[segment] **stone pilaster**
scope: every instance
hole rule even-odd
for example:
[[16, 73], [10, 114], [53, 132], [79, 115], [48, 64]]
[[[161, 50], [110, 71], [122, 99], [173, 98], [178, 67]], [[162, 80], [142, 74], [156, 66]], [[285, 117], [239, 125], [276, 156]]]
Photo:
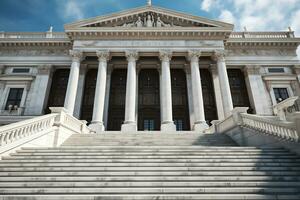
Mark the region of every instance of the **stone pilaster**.
[[233, 110], [233, 105], [232, 98], [231, 94], [229, 81], [227, 71], [225, 60], [225, 51], [219, 50], [218, 50], [214, 52], [214, 56], [213, 57], [216, 61], [217, 62], [217, 66], [219, 78], [220, 85], [222, 97], [222, 101], [225, 118], [231, 115], [231, 111]]
[[250, 100], [252, 106], [255, 110], [255, 113], [259, 115], [272, 115], [273, 111], [272, 112], [272, 107], [271, 100], [264, 82], [260, 73], [260, 66], [252, 65], [246, 65], [244, 69], [245, 79], [248, 92]]
[[127, 51], [125, 53], [128, 61], [127, 76], [126, 89], [126, 93], [125, 114], [125, 119], [124, 123], [121, 128], [122, 131], [127, 132], [133, 131], [137, 131], [136, 114], [136, 100], [137, 92], [136, 87], [137, 83], [136, 66], [136, 61], [138, 60], [139, 56], [137, 51]]
[[300, 65], [295, 65], [294, 68], [295, 73], [297, 76], [297, 78], [300, 85]]
[[78, 84], [80, 69], [80, 64], [84, 57], [83, 54], [83, 52], [78, 50], [70, 50], [70, 54], [72, 58], [72, 62], [69, 79], [67, 89], [66, 96], [64, 104], [65, 109], [66, 109], [69, 114], [73, 115], [74, 111], [76, 97]]
[[225, 117], [223, 108], [222, 99], [220, 84], [218, 73], [217, 66], [216, 64], [211, 64], [210, 68], [209, 69], [211, 73], [213, 82], [215, 98], [216, 106], [217, 108], [218, 120], [223, 120]]
[[110, 58], [110, 53], [107, 51], [96, 51], [97, 56], [99, 61], [97, 79], [96, 85], [94, 102], [93, 113], [92, 121], [89, 127], [97, 133], [104, 131], [105, 129], [103, 121], [104, 110], [105, 100], [106, 83], [107, 73], [107, 63]]
[[162, 116], [161, 123], [161, 131], [176, 131], [176, 127], [173, 121], [172, 104], [172, 97], [171, 80], [170, 65], [170, 61], [172, 57], [172, 52], [167, 50], [164, 50], [159, 52], [159, 57], [162, 63], [161, 64], [161, 78], [160, 82], [161, 88], [161, 116]]
[[191, 76], [193, 100], [195, 123], [194, 122], [193, 130], [198, 131], [202, 131], [209, 127], [208, 126], [205, 120], [204, 106], [202, 90], [201, 79], [199, 65], [199, 58], [201, 55], [201, 51], [200, 51], [194, 50], [196, 51], [189, 51], [188, 54], [188, 58], [190, 62], [191, 68]]
[[5, 67], [5, 66], [0, 64], [0, 75], [4, 73]]

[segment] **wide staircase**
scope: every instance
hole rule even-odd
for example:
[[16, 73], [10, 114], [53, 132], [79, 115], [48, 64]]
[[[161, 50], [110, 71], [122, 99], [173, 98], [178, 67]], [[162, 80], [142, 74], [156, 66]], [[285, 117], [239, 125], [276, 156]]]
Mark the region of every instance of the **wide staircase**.
[[269, 148], [239, 147], [228, 137], [223, 134], [206, 134], [184, 133], [169, 134], [149, 133], [130, 134], [120, 133], [106, 133], [104, 134], [74, 134], [59, 147], [53, 148], [23, 148], [0, 161], [0, 199], [102, 199], [108, 199], [112, 200], [131, 199], [217, 199], [300, 199], [300, 157], [282, 148]]

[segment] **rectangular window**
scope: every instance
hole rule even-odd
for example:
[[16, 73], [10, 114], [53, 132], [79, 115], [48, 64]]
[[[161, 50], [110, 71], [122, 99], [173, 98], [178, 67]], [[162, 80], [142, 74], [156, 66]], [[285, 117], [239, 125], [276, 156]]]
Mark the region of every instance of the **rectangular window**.
[[12, 73], [29, 73], [30, 72], [30, 68], [13, 68]]
[[150, 120], [146, 119], [148, 120], [144, 120], [144, 130], [147, 131], [153, 131], [154, 129], [154, 120]]
[[8, 108], [14, 109], [15, 106], [20, 107], [20, 104], [22, 99], [23, 91], [25, 89], [21, 88], [10, 88], [9, 93], [7, 100], [5, 109], [8, 110], [10, 109]]
[[284, 71], [285, 73], [284, 68], [268, 68], [269, 73], [284, 73]]
[[289, 98], [289, 96], [287, 88], [273, 88], [274, 93], [275, 97], [275, 98], [277, 102], [278, 103], [282, 102], [284, 100]]

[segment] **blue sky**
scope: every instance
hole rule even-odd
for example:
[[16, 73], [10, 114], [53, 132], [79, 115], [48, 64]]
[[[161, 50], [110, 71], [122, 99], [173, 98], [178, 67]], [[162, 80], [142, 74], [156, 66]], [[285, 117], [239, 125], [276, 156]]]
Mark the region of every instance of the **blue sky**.
[[[300, 37], [300, 0], [152, 0], [153, 5], [188, 13], [212, 19], [233, 23], [237, 32], [246, 29], [249, 31], [282, 31], [287, 30], [289, 26], [295, 31], [296, 35]], [[52, 25], [55, 31], [63, 31], [64, 24], [87, 18], [103, 15], [115, 12], [146, 5], [147, 0], [0, 0], [0, 31], [13, 32], [46, 32]], [[300, 46], [297, 51], [300, 60]]]
[[[290, 25], [300, 36], [300, 0], [152, 0], [153, 4], [159, 6], [213, 19], [221, 20], [235, 24], [235, 30], [243, 30], [246, 26], [248, 31], [263, 30], [267, 31], [276, 30], [286, 30]], [[146, 5], [146, 0], [0, 0], [0, 31], [44, 31], [48, 30], [50, 26], [54, 26], [54, 31], [63, 31], [63, 25], [80, 19], [92, 17], [141, 6]]]

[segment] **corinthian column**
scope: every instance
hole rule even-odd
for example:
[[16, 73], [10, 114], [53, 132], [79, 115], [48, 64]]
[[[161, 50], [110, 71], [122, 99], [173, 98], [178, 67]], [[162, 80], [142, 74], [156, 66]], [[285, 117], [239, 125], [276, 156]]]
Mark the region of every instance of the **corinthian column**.
[[208, 126], [205, 120], [204, 107], [202, 89], [200, 72], [199, 65], [199, 58], [201, 55], [201, 51], [194, 50], [196, 51], [189, 51], [188, 53], [188, 57], [190, 61], [191, 69], [191, 76], [193, 101], [194, 111], [195, 121], [194, 125], [193, 130], [198, 131], [202, 131], [208, 128]]
[[161, 114], [162, 118], [161, 127], [161, 131], [176, 131], [176, 127], [173, 121], [172, 110], [172, 97], [171, 82], [170, 65], [170, 61], [172, 56], [172, 52], [170, 51], [159, 51], [160, 55], [159, 55], [161, 62], [162, 60], [161, 69], [161, 82], [160, 80], [161, 88], [161, 93], [160, 91], [161, 97]]
[[217, 62], [217, 67], [219, 78], [220, 85], [222, 97], [222, 101], [225, 118], [231, 115], [231, 111], [233, 110], [233, 105], [230, 87], [225, 60], [225, 52], [221, 50], [222, 51], [218, 50], [219, 51], [215, 51], [214, 57]]
[[133, 131], [137, 131], [136, 114], [136, 97], [137, 93], [136, 88], [137, 79], [136, 72], [136, 62], [138, 58], [138, 52], [134, 51], [126, 51], [125, 53], [128, 61], [127, 76], [126, 90], [125, 119], [124, 123], [121, 128], [122, 131], [127, 132]]
[[72, 63], [69, 77], [66, 95], [64, 105], [65, 108], [69, 114], [73, 115], [75, 104], [77, 90], [79, 77], [80, 67], [80, 62], [81, 62], [83, 58], [83, 54], [82, 51], [76, 50], [70, 50], [70, 54], [72, 57]]
[[94, 104], [92, 121], [89, 127], [90, 127], [95, 131], [98, 133], [104, 131], [105, 129], [103, 122], [104, 107], [105, 101], [106, 84], [107, 66], [107, 61], [109, 60], [110, 56], [108, 51], [98, 51], [96, 52], [99, 62], [97, 78], [95, 93]]

